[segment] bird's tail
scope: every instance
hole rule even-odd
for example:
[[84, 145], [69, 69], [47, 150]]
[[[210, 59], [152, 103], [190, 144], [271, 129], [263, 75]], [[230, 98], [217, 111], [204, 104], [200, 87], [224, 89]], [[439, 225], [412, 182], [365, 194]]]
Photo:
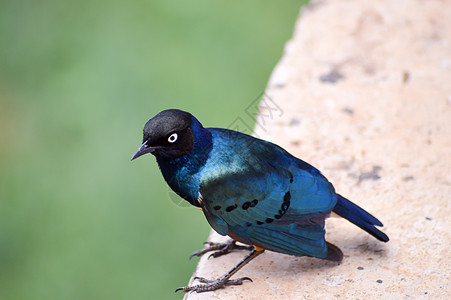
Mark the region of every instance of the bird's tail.
[[347, 199], [338, 194], [337, 195], [337, 203], [333, 210], [337, 214], [342, 217], [364, 230], [379, 240], [384, 242], [388, 242], [389, 240], [388, 236], [384, 233], [376, 228], [375, 226], [383, 226], [383, 224], [376, 218], [358, 206]]

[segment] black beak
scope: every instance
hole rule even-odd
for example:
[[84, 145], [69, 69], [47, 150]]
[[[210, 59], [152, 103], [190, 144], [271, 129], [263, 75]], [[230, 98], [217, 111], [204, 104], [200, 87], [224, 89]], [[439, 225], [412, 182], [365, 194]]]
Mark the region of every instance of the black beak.
[[141, 145], [132, 157], [131, 159], [132, 161], [137, 158], [145, 154], [154, 152], [157, 149], [161, 147], [155, 147], [147, 146], [147, 141]]

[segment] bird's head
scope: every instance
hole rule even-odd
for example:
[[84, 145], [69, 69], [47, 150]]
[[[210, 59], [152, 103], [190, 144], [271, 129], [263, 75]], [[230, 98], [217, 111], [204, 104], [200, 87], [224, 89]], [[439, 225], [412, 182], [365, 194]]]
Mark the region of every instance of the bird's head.
[[133, 160], [145, 154], [150, 153], [159, 156], [170, 158], [175, 158], [180, 157], [189, 153], [192, 151], [194, 142], [194, 135], [191, 127], [193, 122], [194, 117], [190, 113], [175, 109], [169, 109], [160, 112], [146, 123], [143, 130], [143, 143], [133, 156], [132, 159]]

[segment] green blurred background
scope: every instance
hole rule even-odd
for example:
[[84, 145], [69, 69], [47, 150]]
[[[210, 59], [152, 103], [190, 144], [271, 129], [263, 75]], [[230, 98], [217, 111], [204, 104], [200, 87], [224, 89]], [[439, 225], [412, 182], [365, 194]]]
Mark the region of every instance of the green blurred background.
[[183, 295], [174, 293], [174, 288], [187, 284], [198, 259], [188, 260], [189, 254], [201, 247], [210, 229], [201, 212], [173, 200], [153, 158], [149, 155], [131, 163], [129, 159], [140, 144], [143, 124], [154, 115], [165, 108], [180, 108], [193, 112], [206, 126], [227, 127], [263, 91], [271, 72], [281, 55], [285, 43], [291, 36], [295, 20], [304, 1], [294, 0], [273, 1], [263, 0], [120, 1], [114, 0], [2, 0], [0, 7], [0, 299], [180, 299]]

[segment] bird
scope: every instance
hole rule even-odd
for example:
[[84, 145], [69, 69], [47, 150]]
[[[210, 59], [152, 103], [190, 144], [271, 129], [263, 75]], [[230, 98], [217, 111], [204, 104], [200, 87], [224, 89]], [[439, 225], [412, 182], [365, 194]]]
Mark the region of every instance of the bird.
[[268, 250], [289, 255], [314, 257], [331, 261], [341, 262], [344, 254], [337, 246], [325, 240], [325, 220], [333, 213], [349, 221], [382, 242], [389, 242], [389, 237], [375, 226], [384, 226], [378, 219], [360, 207], [336, 192], [333, 186], [319, 170], [308, 163], [292, 155], [278, 145], [237, 131], [221, 128], [205, 128], [191, 113], [177, 109], [168, 109], [160, 112], [148, 121], [144, 126], [142, 144], [132, 157], [132, 160], [149, 153], [154, 155], [165, 181], [174, 192], [192, 205], [201, 209], [211, 227], [219, 234], [232, 238], [225, 243], [206, 242], [207, 247], [193, 253], [192, 256], [200, 256], [213, 250], [211, 256], [216, 257], [226, 254], [235, 249], [249, 250], [248, 254], [230, 271], [216, 279], [212, 280], [201, 277], [195, 277], [199, 284], [177, 288], [176, 291], [201, 293], [241, 284], [245, 281], [253, 281], [249, 276], [231, 280], [232, 276], [253, 259]]

